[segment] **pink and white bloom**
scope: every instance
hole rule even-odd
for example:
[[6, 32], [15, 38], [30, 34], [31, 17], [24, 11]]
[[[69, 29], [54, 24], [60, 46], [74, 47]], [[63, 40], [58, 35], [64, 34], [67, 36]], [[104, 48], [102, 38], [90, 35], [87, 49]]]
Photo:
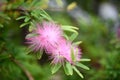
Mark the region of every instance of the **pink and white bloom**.
[[[51, 50], [54, 50], [50, 52], [52, 52], [51, 58], [53, 59], [52, 63], [61, 63], [65, 61], [67, 61], [73, 64], [75, 63], [73, 62], [80, 61], [81, 55], [81, 50], [79, 48], [75, 47], [72, 46], [71, 43], [70, 43], [66, 41], [61, 42], [63, 43], [58, 44], [56, 48]], [[71, 52], [72, 49], [73, 48], [74, 61], [73, 59], [72, 61], [72, 52], [71, 54], [72, 50]]]
[[[48, 53], [50, 55], [53, 60], [52, 63], [61, 63], [65, 61], [67, 61], [71, 63], [72, 64], [74, 64], [74, 62], [79, 61], [81, 57], [81, 50], [77, 47], [72, 45], [71, 42], [67, 41], [63, 36], [63, 32], [60, 27], [60, 26], [52, 22], [44, 22], [41, 24], [37, 24], [36, 30], [31, 33], [32, 34], [36, 34], [35, 36], [29, 37], [28, 36], [27, 41], [30, 45], [30, 48], [33, 50], [37, 50], [35, 51], [43, 49], [47, 52], [45, 53]], [[74, 59], [73, 61], [73, 57], [74, 55]]]
[[56, 24], [52, 22], [44, 22], [41, 24], [37, 24], [37, 27], [35, 31], [33, 31], [33, 34], [37, 34], [38, 35], [28, 38], [27, 39], [28, 42], [31, 46], [30, 45], [31, 49], [36, 50], [43, 49], [47, 50], [48, 48], [48, 50], [52, 48], [50, 47], [54, 47], [54, 45], [56, 45], [59, 41], [60, 43], [60, 41], [62, 37], [63, 32], [62, 31], [59, 25]]

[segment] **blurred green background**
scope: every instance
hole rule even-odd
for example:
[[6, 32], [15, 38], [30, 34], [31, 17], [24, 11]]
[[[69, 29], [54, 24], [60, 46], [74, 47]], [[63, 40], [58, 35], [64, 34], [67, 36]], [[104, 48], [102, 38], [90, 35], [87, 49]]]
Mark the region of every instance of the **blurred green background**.
[[43, 55], [42, 59], [38, 60], [37, 61], [36, 56], [34, 52], [33, 52], [29, 55], [26, 53], [30, 53], [25, 49], [28, 47], [25, 42], [25, 37], [28, 33], [28, 29], [27, 25], [22, 28], [18, 27], [25, 21], [23, 20], [16, 20], [16, 18], [25, 14], [25, 10], [29, 12], [37, 8], [43, 9], [50, 15], [52, 19], [60, 24], [65, 25], [70, 25], [75, 26], [79, 28], [78, 33], [79, 31], [79, 34], [76, 40], [80, 40], [83, 42], [79, 45], [81, 48], [83, 53], [82, 56], [84, 58], [89, 58], [92, 60], [89, 62], [84, 63], [91, 69], [88, 71], [84, 70], [80, 69], [80, 70], [83, 74], [85, 78], [83, 80], [115, 80], [120, 80], [120, 0], [0, 0], [0, 79], [3, 80], [33, 80], [31, 76], [36, 80], [82, 80], [79, 76], [78, 76], [75, 72], [74, 75], [70, 76], [65, 75], [62, 69], [57, 72], [57, 73], [52, 75], [50, 69], [49, 60], [47, 55]]

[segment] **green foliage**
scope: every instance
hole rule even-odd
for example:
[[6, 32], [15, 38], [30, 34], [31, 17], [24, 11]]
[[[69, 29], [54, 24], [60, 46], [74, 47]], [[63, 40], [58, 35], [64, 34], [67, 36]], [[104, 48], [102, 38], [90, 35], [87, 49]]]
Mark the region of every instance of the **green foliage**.
[[90, 70], [88, 67], [81, 63], [76, 63], [76, 66], [83, 68], [83, 69]]
[[[115, 29], [114, 24], [112, 21], [104, 21], [99, 17], [96, 15], [96, 11], [98, 11], [98, 10], [95, 4], [99, 4], [105, 1], [86, 0], [88, 1], [78, 0], [66, 0], [67, 4], [68, 4], [63, 11], [53, 11], [49, 9], [49, 5], [48, 5], [50, 0], [0, 0], [0, 79], [5, 80], [28, 80], [31, 78], [26, 74], [26, 70], [34, 80], [51, 80], [51, 76], [59, 76], [63, 79], [60, 80], [82, 80], [83, 76], [85, 80], [120, 80], [120, 39], [117, 38]], [[86, 57], [91, 59], [81, 58], [80, 61], [75, 63], [76, 64], [71, 64], [66, 61], [64, 64], [57, 64], [50, 66], [46, 60], [47, 59], [48, 60], [45, 55], [44, 56], [44, 51], [40, 50], [39, 52], [32, 52], [32, 50], [27, 48], [25, 44], [25, 37], [28, 38], [32, 36], [36, 36], [38, 34], [31, 34], [25, 35], [28, 33], [27, 30], [30, 32], [34, 30], [36, 27], [36, 23], [39, 23], [43, 21], [55, 21], [55, 22], [60, 24], [62, 29], [64, 30], [64, 32], [63, 36], [68, 40], [70, 40], [73, 45], [76, 46], [76, 45], [81, 47], [82, 55], [82, 57]], [[81, 6], [81, 9], [87, 10], [89, 16], [88, 23], [84, 20], [80, 18], [81, 19], [74, 19], [70, 16], [68, 15], [69, 13], [66, 8], [71, 2], [76, 2], [77, 7]], [[119, 0], [114, 0], [110, 2], [114, 2], [115, 6], [119, 9], [119, 4], [120, 4]], [[71, 56], [73, 61], [75, 61], [75, 56], [71, 47]], [[56, 0], [58, 5], [62, 5], [62, 0]], [[105, 0], [106, 3], [109, 0]], [[72, 7], [72, 10], [74, 10], [74, 7]], [[82, 40], [83, 41], [78, 41], [78, 40]], [[63, 67], [63, 71], [62, 73], [62, 69]], [[57, 80], [59, 79], [55, 79], [53, 80]], [[65, 73], [66, 75], [62, 74]], [[74, 74], [77, 73], [78, 75]], [[90, 71], [89, 69], [90, 66]], [[53, 74], [50, 73], [52, 72]]]
[[75, 54], [72, 46], [71, 49], [71, 57], [73, 62], [75, 62]]
[[79, 29], [77, 27], [69, 26], [63, 26], [65, 25], [61, 26], [61, 27], [63, 30], [75, 33], [77, 33], [77, 31], [75, 31]]
[[[17, 48], [14, 48], [14, 45], [10, 45], [12, 46], [8, 46], [6, 51], [0, 55], [0, 66], [1, 66], [0, 70], [1, 68], [0, 73], [0, 77], [4, 80], [9, 80], [7, 79], [11, 80], [18, 79], [16, 80], [21, 80], [21, 79], [23, 80], [28, 78], [29, 79], [28, 75], [26, 74], [30, 74], [32, 77], [33, 75], [35, 80], [44, 80], [45, 77], [44, 77], [40, 79], [37, 77], [40, 76], [46, 76], [47, 74], [48, 73], [43, 73], [42, 69], [43, 70], [46, 68], [41, 68], [39, 64], [39, 67], [37, 63], [36, 62], [36, 61], [35, 57], [34, 57], [30, 55], [26, 55], [29, 53], [27, 53], [25, 48], [17, 46]], [[7, 74], [2, 74], [5, 73]], [[46, 79], [48, 78], [47, 76]], [[31, 66], [32, 64], [32, 68]], [[10, 77], [9, 75], [10, 73]], [[26, 73], [27, 72], [29, 73]]]
[[73, 73], [72, 65], [70, 63], [66, 62], [67, 63], [63, 65], [63, 68], [66, 75], [72, 75]]
[[6, 21], [7, 24], [7, 21], [11, 20], [11, 19], [8, 15], [3, 13], [4, 12], [0, 12], [0, 19], [1, 17], [0, 24], [0, 28], [3, 28], [4, 27], [3, 23]]
[[69, 38], [70, 41], [73, 41], [78, 35], [78, 33], [73, 33]]
[[[48, 73], [44, 73], [44, 68], [40, 68], [42, 67], [36, 63], [36, 59], [33, 57], [37, 56], [35, 57], [40, 60], [44, 52], [43, 50], [40, 50], [40, 52], [36, 52], [36, 54], [31, 55], [29, 54], [33, 53], [29, 48], [27, 49], [22, 45], [21, 44], [22, 37], [17, 37], [20, 36], [21, 36], [22, 30], [20, 30], [18, 26], [19, 26], [20, 23], [20, 28], [22, 29], [28, 26], [28, 28], [29, 32], [33, 31], [36, 27], [37, 22], [38, 23], [40, 23], [43, 21], [51, 21], [52, 23], [53, 19], [41, 8], [37, 6], [41, 4], [45, 1], [40, 0], [42, 1], [33, 0], [32, 2], [22, 0], [18, 0], [18, 2], [14, 1], [13, 2], [9, 1], [6, 1], [8, 5], [4, 5], [7, 6], [1, 10], [3, 10], [3, 12], [0, 12], [0, 17], [2, 17], [2, 19], [0, 19], [0, 27], [3, 28], [4, 35], [3, 33], [0, 37], [3, 41], [1, 39], [1, 44], [4, 44], [0, 46], [0, 60], [1, 64], [0, 77], [4, 80], [10, 79], [11, 80], [17, 79], [18, 80], [25, 80], [27, 79], [32, 80], [30, 79], [40, 80], [45, 79], [45, 80], [49, 77], [46, 77]], [[78, 31], [77, 33], [78, 28], [73, 26], [65, 25], [61, 25], [61, 27], [64, 31], [64, 35], [66, 39], [71, 41], [72, 42], [75, 40], [78, 35]], [[52, 74], [56, 73], [59, 69], [63, 66], [64, 69], [66, 74], [69, 75], [73, 75], [73, 69], [78, 73], [80, 74], [76, 67], [75, 69], [74, 69], [72, 64], [66, 61], [66, 62], [62, 64], [58, 64], [52, 65], [51, 70]], [[75, 51], [71, 50], [71, 56], [74, 62], [75, 62], [75, 57], [74, 52]], [[29, 34], [25, 37], [28, 38], [32, 36], [36, 36], [38, 34]], [[16, 42], [14, 42], [12, 37], [14, 37], [16, 35], [15, 41], [18, 41]], [[38, 75], [40, 76], [44, 76], [43, 78], [39, 79]], [[6, 75], [2, 74], [4, 73], [8, 73]], [[14, 33], [12, 33], [8, 32], [10, 31]], [[75, 44], [78, 45], [79, 42]], [[11, 74], [11, 76], [7, 75], [10, 74]], [[15, 43], [11, 43], [11, 41], [13, 42]], [[8, 13], [5, 12], [8, 11]], [[5, 25], [5, 27], [2, 26]], [[11, 26], [11, 28], [8, 27]], [[5, 23], [7, 22], [8, 24]], [[8, 47], [7, 45], [8, 43]], [[32, 55], [36, 55], [34, 56]], [[69, 33], [71, 34], [68, 34]], [[7, 69], [9, 70], [6, 70]], [[35, 69], [37, 70], [34, 70]], [[17, 77], [14, 77], [15, 76]]]
[[92, 61], [89, 59], [80, 59], [80, 61]]
[[51, 71], [53, 75], [55, 73], [60, 69], [61, 65], [61, 64], [55, 64], [55, 66], [54, 64], [52, 68], [51, 66]]
[[73, 75], [72, 65], [68, 62], [66, 62], [66, 68], [69, 74], [69, 75]]
[[79, 71], [74, 65], [73, 67], [74, 71], [82, 78], [84, 78], [81, 72], [79, 72]]
[[[62, 25], [61, 28], [64, 30], [65, 34], [64, 32], [64, 37], [68, 40], [72, 41], [76, 39], [75, 38], [78, 36], [78, 32], [75, 30], [78, 30], [78, 28], [73, 26]], [[73, 34], [69, 35], [71, 32]], [[70, 33], [68, 34], [67, 34], [68, 31]]]
[[51, 17], [43, 10], [41, 9], [37, 9], [33, 10], [29, 13], [27, 13], [23, 16], [18, 17], [16, 20], [19, 20], [24, 19], [24, 23], [19, 26], [21, 27], [25, 27], [23, 26], [29, 25], [29, 31], [31, 31], [36, 27], [33, 27], [37, 25], [35, 25], [38, 21], [38, 23], [44, 20], [52, 21]]

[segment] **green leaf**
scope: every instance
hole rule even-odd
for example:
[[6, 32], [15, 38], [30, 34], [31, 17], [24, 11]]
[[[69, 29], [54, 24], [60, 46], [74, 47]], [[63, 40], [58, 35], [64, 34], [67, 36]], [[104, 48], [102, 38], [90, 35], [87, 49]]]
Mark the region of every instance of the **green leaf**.
[[69, 75], [72, 75], [73, 74], [73, 70], [71, 64], [68, 62], [66, 62], [66, 68], [68, 71]]
[[24, 19], [26, 16], [20, 16], [22, 17], [18, 17], [16, 20]]
[[31, 14], [32, 16], [38, 19], [39, 17], [37, 13], [34, 12], [36, 11], [32, 11]]
[[75, 61], [75, 57], [73, 47], [71, 47], [71, 55], [72, 61]]
[[33, 0], [31, 4], [28, 6], [33, 7], [38, 3], [40, 3], [36, 0]]
[[20, 25], [20, 29], [21, 28], [29, 24], [29, 22], [25, 23], [24, 23]]
[[28, 28], [29, 32], [30, 32], [36, 29], [35, 25], [36, 27], [35, 23], [36, 24], [34, 20], [33, 19], [30, 23], [29, 30]]
[[61, 65], [62, 64], [55, 64], [51, 69], [53, 75], [55, 73], [60, 69]]
[[4, 25], [0, 24], [0, 27], [3, 28], [3, 26]]
[[73, 29], [68, 29], [70, 28], [66, 29], [62, 28], [64, 31], [70, 31], [68, 32], [79, 33], [77, 31]]
[[72, 41], [77, 37], [78, 33], [73, 33], [69, 38], [70, 41]]
[[41, 59], [43, 52], [43, 50], [40, 50], [40, 52], [36, 54], [37, 59]]
[[31, 33], [32, 34], [28, 33], [30, 34], [26, 35], [26, 38], [30, 38], [38, 35], [38, 34], [33, 33], [35, 34]]
[[41, 16], [50, 21], [52, 20], [44, 14], [40, 14]]
[[84, 78], [82, 74], [83, 73], [79, 73], [81, 72], [74, 66], [72, 66], [72, 67], [77, 74], [82, 78]]
[[28, 22], [30, 19], [30, 17], [28, 16], [26, 16], [24, 22]]
[[79, 32], [75, 31], [79, 29], [76, 27], [70, 26], [66, 26], [62, 25], [61, 28], [66, 31], [77, 33]]
[[80, 59], [80, 61], [91, 61], [91, 59]]
[[33, 32], [31, 31], [35, 30], [35, 27], [31, 26], [33, 25], [30, 25], [28, 30], [30, 31], [28, 32]]
[[11, 20], [11, 18], [7, 15], [1, 12], [0, 13], [0, 17], [1, 17], [7, 20]]
[[82, 43], [82, 41], [77, 41], [79, 42], [74, 42], [73, 45], [78, 45]]
[[8, 16], [3, 17], [8, 20], [10, 20], [12, 19]]
[[69, 40], [69, 37], [65, 34], [63, 34], [64, 37], [68, 40]]
[[0, 54], [0, 60], [10, 58], [11, 56], [12, 55], [6, 54]]
[[40, 10], [44, 13], [39, 14], [50, 21], [52, 21], [52, 18], [42, 9]]
[[66, 66], [66, 64], [63, 65], [63, 66], [65, 74], [68, 75], [69, 75], [69, 72]]
[[64, 25], [60, 26], [64, 29], [73, 29], [78, 30], [79, 28], [72, 26]]
[[90, 70], [89, 67], [88, 67], [81, 63], [76, 63], [76, 66], [80, 67], [87, 70]]

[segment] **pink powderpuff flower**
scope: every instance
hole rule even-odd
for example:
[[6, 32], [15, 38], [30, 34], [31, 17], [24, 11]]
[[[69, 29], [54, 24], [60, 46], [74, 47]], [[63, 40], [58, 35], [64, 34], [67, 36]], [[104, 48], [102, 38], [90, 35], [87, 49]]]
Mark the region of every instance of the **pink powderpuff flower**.
[[[81, 55], [81, 50], [79, 48], [75, 47], [73, 47], [70, 43], [66, 41], [62, 41], [62, 43], [58, 44], [58, 45], [55, 49], [51, 49], [54, 50], [50, 52], [52, 52], [51, 58], [53, 59], [52, 63], [62, 63], [66, 60], [72, 64], [74, 64], [74, 62], [79, 61], [80, 61]], [[72, 61], [72, 56], [71, 51], [72, 53], [71, 48], [73, 48], [74, 61], [73, 59]]]
[[32, 34], [36, 34], [38, 35], [28, 38], [27, 39], [28, 44], [30, 44], [30, 48], [37, 51], [38, 50], [42, 49], [49, 50], [50, 49], [59, 42], [60, 42], [60, 41], [62, 37], [63, 32], [62, 31], [59, 25], [58, 25], [53, 22], [44, 22], [41, 24], [37, 24], [37, 26], [36, 30], [32, 32]]
[[68, 56], [68, 54], [70, 50], [70, 46], [64, 39], [60, 40], [63, 42], [57, 44], [55, 47], [48, 51], [49, 52], [51, 52], [52, 53], [50, 57], [52, 58], [50, 59], [53, 59], [52, 63], [60, 63], [64, 62], [64, 61]]

